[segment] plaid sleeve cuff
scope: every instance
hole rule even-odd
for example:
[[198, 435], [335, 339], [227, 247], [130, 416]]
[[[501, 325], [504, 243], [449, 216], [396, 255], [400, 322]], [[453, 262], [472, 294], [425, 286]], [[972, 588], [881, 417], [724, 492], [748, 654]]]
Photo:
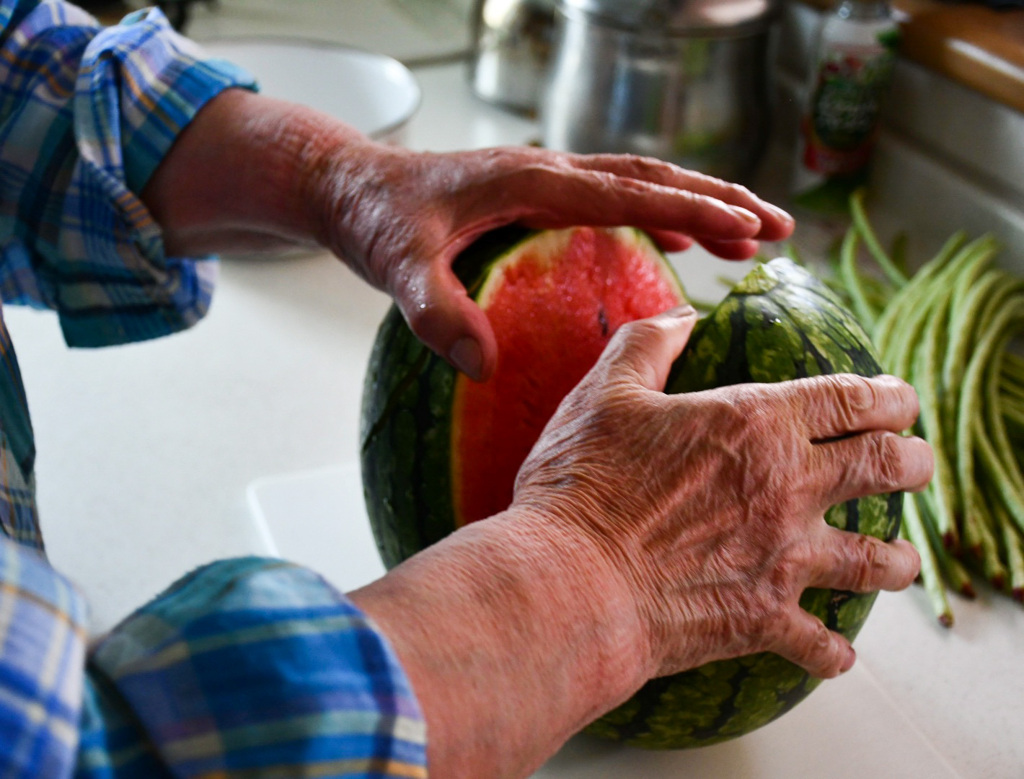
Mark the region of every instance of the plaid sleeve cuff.
[[[280, 776], [427, 777], [425, 723], [410, 684], [387, 640], [353, 604], [313, 572], [280, 560], [241, 557], [208, 565], [187, 576], [118, 626], [96, 649], [90, 663], [90, 677], [117, 692], [105, 702], [122, 701], [127, 710], [107, 712], [102, 719], [114, 723], [137, 723], [139, 744], [148, 744], [175, 776], [250, 776], [271, 765]], [[112, 735], [124, 746], [124, 732]]]
[[0, 735], [0, 776], [19, 778], [68, 776], [75, 764], [78, 741], [78, 724], [83, 692], [86, 634], [85, 626], [86, 612], [84, 600], [69, 582], [54, 571], [40, 554], [0, 536]]
[[204, 316], [209, 306], [216, 272], [211, 258], [191, 260], [165, 256], [161, 232], [138, 195], [180, 132], [209, 100], [228, 87], [255, 88], [255, 82], [245, 71], [220, 60], [205, 60], [198, 47], [172, 30], [162, 12], [154, 8], [130, 15], [121, 24], [99, 31], [85, 50], [75, 86], [74, 107], [74, 134], [80, 158], [65, 200], [66, 229], [61, 233], [60, 258], [74, 267], [54, 267], [59, 286], [61, 323], [66, 342], [73, 346], [99, 346], [157, 338], [189, 327]]
[[161, 11], [154, 8], [140, 10], [125, 17], [120, 24], [100, 30], [85, 51], [76, 86], [76, 134], [85, 156], [98, 167], [121, 179], [131, 192], [140, 192], [180, 132], [209, 100], [228, 87], [255, 88], [255, 79], [243, 69], [224, 60], [207, 58], [198, 45], [174, 31]]

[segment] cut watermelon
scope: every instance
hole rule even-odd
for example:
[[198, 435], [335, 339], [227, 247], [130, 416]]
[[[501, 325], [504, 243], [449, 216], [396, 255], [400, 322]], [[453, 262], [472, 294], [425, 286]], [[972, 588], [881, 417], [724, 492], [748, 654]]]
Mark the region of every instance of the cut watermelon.
[[389, 312], [378, 334], [366, 379], [361, 434], [364, 487], [368, 511], [382, 557], [389, 568], [466, 523], [499, 513], [511, 504], [516, 473], [560, 402], [598, 359], [615, 330], [624, 323], [665, 311], [683, 301], [683, 289], [665, 257], [644, 233], [630, 228], [600, 229], [582, 227], [565, 230], [532, 232], [511, 228], [488, 235], [460, 257], [454, 268], [490, 320], [499, 345], [496, 373], [485, 383], [473, 382], [433, 354], [414, 337], [396, 308]]
[[[487, 384], [473, 384], [427, 350], [413, 336], [396, 310], [387, 315], [374, 348], [364, 394], [362, 463], [368, 511], [383, 559], [390, 567], [449, 534], [462, 524], [500, 511], [510, 503], [516, 471], [561, 399], [595, 362], [615, 329], [628, 320], [653, 315], [682, 301], [682, 290], [665, 260], [646, 237], [632, 230], [576, 230], [553, 233], [497, 233], [462, 256], [456, 270], [492, 320], [500, 346], [498, 372]], [[667, 392], [690, 392], [743, 382], [770, 382], [838, 372], [874, 375], [881, 371], [867, 335], [837, 297], [811, 273], [784, 259], [756, 267], [696, 329], [669, 377]], [[714, 663], [649, 682], [632, 698], [587, 727], [591, 734], [646, 748], [673, 749], [707, 745], [743, 735], [779, 717], [808, 696], [820, 681], [776, 654], [764, 652]], [[856, 499], [831, 508], [825, 518], [834, 527], [890, 540], [897, 533], [902, 507], [901, 493]], [[852, 641], [867, 618], [875, 595], [809, 588], [800, 605]]]

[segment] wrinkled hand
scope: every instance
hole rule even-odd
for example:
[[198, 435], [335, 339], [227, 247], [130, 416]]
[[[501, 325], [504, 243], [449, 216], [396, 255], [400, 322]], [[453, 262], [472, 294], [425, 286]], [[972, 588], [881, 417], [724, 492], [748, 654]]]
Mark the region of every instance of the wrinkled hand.
[[160, 228], [168, 257], [273, 249], [298, 243], [326, 246], [372, 284], [392, 295], [416, 334], [435, 351], [475, 378], [487, 379], [496, 364], [496, 342], [489, 323], [451, 271], [452, 260], [477, 237], [494, 228], [514, 222], [536, 228], [583, 226], [633, 226], [649, 231], [666, 250], [682, 250], [694, 239], [724, 259], [744, 259], [756, 253], [759, 240], [781, 240], [793, 230], [793, 219], [743, 188], [651, 159], [612, 155], [579, 156], [525, 147], [446, 153], [421, 153], [374, 142], [344, 123], [307, 107], [238, 89], [228, 89], [207, 103], [180, 135], [139, 194]]
[[470, 376], [485, 380], [494, 369], [497, 347], [489, 323], [450, 270], [456, 255], [484, 232], [512, 222], [538, 228], [631, 225], [650, 231], [666, 250], [681, 250], [694, 240], [725, 259], [745, 259], [756, 253], [758, 240], [780, 240], [792, 232], [792, 218], [740, 187], [648, 158], [609, 155], [579, 156], [525, 147], [441, 154], [420, 153], [367, 142], [321, 164], [317, 197], [324, 201], [323, 241], [372, 284], [390, 293], [419, 338]]
[[915, 579], [920, 563], [915, 549], [904, 540], [890, 543], [829, 527], [822, 519], [826, 508], [851, 498], [890, 491], [922, 489], [932, 474], [932, 451], [922, 439], [898, 435], [912, 424], [918, 412], [916, 395], [908, 385], [892, 377], [827, 376], [768, 385], [743, 385], [678, 396], [662, 393], [670, 365], [681, 350], [696, 320], [692, 312], [679, 310], [622, 327], [597, 365], [562, 404], [518, 475], [514, 504], [556, 517], [600, 550], [622, 577], [647, 628], [655, 675], [671, 673], [715, 660], [768, 649], [820, 676], [829, 678], [851, 667], [855, 656], [848, 642], [797, 605], [806, 587], [828, 587], [858, 591], [903, 589]]

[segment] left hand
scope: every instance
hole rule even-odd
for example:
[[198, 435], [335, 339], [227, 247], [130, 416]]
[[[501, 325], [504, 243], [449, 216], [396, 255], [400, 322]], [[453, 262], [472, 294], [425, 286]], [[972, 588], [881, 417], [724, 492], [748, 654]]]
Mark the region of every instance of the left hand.
[[325, 204], [322, 240], [370, 283], [391, 293], [418, 338], [474, 378], [485, 379], [492, 373], [497, 358], [495, 338], [485, 315], [470, 299], [450, 268], [459, 252], [488, 230], [513, 222], [536, 228], [631, 225], [649, 231], [666, 251], [682, 250], [694, 240], [725, 259], [745, 259], [757, 252], [758, 240], [780, 240], [792, 232], [792, 218], [742, 187], [649, 158], [619, 155], [576, 155], [526, 147], [432, 154], [367, 143], [340, 149], [336, 157], [328, 156], [317, 197]]
[[744, 188], [653, 159], [619, 155], [582, 156], [523, 147], [438, 154], [415, 152], [374, 142], [343, 123], [309, 108], [231, 88], [210, 101], [180, 135], [140, 195], [163, 230], [166, 250], [175, 255], [273, 247], [286, 243], [314, 241], [331, 249], [371, 284], [390, 293], [419, 338], [474, 379], [487, 379], [497, 363], [497, 345], [489, 322], [454, 275], [450, 266], [459, 252], [488, 230], [515, 222], [537, 229], [576, 226], [633, 226], [649, 231], [666, 250], [681, 250], [695, 240], [719, 257], [742, 260], [756, 253], [759, 240], [782, 240], [793, 230], [793, 219]]

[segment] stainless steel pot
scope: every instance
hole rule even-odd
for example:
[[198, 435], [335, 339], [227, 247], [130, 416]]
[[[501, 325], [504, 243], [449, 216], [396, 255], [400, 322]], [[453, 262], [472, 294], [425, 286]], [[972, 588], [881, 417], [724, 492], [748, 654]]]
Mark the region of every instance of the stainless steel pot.
[[480, 98], [520, 113], [535, 116], [549, 61], [552, 32], [554, 25], [555, 0], [475, 0], [472, 19], [473, 54], [470, 67], [470, 82], [473, 92]]
[[552, 60], [547, 85], [540, 107], [543, 144], [551, 148], [585, 153], [608, 152], [645, 154], [727, 179], [741, 181], [749, 177], [761, 158], [770, 130], [772, 40], [778, 0], [559, 0], [556, 8]]

